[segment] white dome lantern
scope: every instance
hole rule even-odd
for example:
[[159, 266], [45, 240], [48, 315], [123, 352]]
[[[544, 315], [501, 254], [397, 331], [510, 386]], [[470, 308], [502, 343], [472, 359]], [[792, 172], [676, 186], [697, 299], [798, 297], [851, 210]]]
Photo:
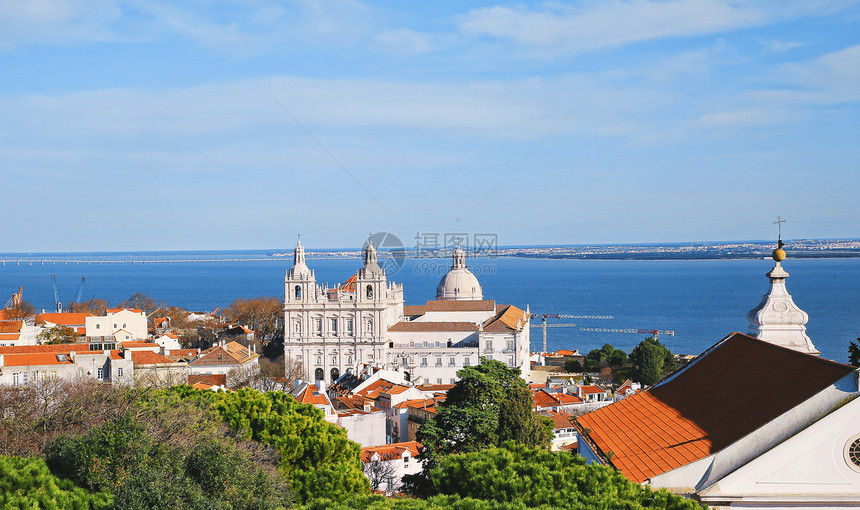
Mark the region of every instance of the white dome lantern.
[[483, 298], [481, 286], [477, 278], [472, 272], [467, 269], [465, 262], [465, 251], [458, 246], [453, 255], [453, 264], [450, 269], [442, 278], [437, 288], [436, 300], [482, 300]]

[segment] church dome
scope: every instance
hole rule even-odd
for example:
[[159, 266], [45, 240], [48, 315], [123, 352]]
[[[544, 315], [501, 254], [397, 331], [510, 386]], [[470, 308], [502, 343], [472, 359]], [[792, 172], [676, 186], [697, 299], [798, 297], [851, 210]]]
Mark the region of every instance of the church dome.
[[481, 286], [477, 278], [472, 272], [468, 270], [465, 264], [465, 252], [459, 247], [454, 251], [453, 260], [453, 264], [451, 268], [442, 278], [437, 288], [436, 300], [479, 300], [483, 299]]

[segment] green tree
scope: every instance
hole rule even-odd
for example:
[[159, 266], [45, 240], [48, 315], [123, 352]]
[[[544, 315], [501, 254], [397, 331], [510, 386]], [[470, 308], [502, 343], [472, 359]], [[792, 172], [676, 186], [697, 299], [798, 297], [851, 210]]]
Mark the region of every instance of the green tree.
[[239, 448], [240, 442], [225, 433], [228, 427], [221, 424], [216, 414], [197, 409], [190, 403], [172, 401], [168, 404], [157, 394], [139, 401], [124, 415], [79, 435], [62, 437], [48, 444], [45, 450], [46, 462], [53, 472], [93, 491], [106, 491], [112, 493], [115, 507], [131, 509], [163, 508], [218, 509], [275, 509], [290, 504], [289, 490], [273, 466], [274, 455], [266, 462], [265, 450]]
[[627, 361], [628, 357], [627, 353], [621, 349], [617, 349], [610, 344], [606, 343], [601, 349], [594, 349], [587, 354], [584, 361], [585, 370], [591, 372], [597, 372], [604, 367], [608, 366], [614, 369], [622, 365]]
[[860, 367], [860, 338], [857, 338], [858, 342], [850, 341], [848, 349], [849, 359], [849, 364], [856, 367]]
[[509, 440], [532, 446], [548, 447], [552, 432], [552, 426], [533, 413], [532, 394], [517, 368], [509, 368], [499, 361], [482, 358], [481, 365], [463, 368], [457, 374], [460, 379], [453, 388], [448, 391], [446, 399], [437, 406], [437, 415], [423, 424], [417, 433], [417, 439], [424, 445], [423, 455], [432, 462], [436, 457], [457, 452], [472, 452], [498, 445]]
[[566, 372], [571, 373], [581, 373], [584, 369], [584, 368], [581, 362], [577, 360], [569, 360], [565, 362], [564, 368]]
[[62, 325], [58, 325], [42, 330], [37, 336], [41, 343], [46, 344], [60, 344], [73, 343], [77, 341], [78, 336], [75, 330], [67, 326]]
[[111, 508], [111, 495], [106, 492], [93, 493], [75, 486], [71, 481], [53, 476], [43, 459], [0, 456], [0, 507], [4, 508], [39, 509], [72, 509], [77, 510]]
[[429, 494], [434, 495], [454, 495], [464, 498], [474, 498], [500, 503], [522, 504], [529, 508], [563, 508], [567, 509], [630, 508], [700, 509], [697, 503], [669, 493], [664, 490], [656, 491], [632, 482], [613, 469], [597, 465], [588, 465], [581, 456], [568, 452], [552, 452], [509, 442], [500, 447], [477, 452], [452, 455], [442, 458], [429, 473]]
[[362, 471], [362, 463], [360, 459], [360, 446], [348, 439], [345, 430], [325, 421], [322, 411], [309, 404], [300, 404], [290, 395], [280, 392], [260, 392], [249, 389], [228, 393], [195, 390], [188, 386], [180, 386], [167, 391], [186, 399], [209, 402], [227, 424], [239, 432], [244, 439], [251, 439], [273, 446], [281, 455], [279, 467], [290, 483], [297, 500], [305, 502], [314, 498], [326, 496], [336, 498], [355, 493], [361, 494], [369, 492], [369, 484]]
[[648, 337], [635, 347], [630, 355], [630, 359], [636, 367], [635, 378], [640, 382], [649, 386], [657, 383], [664, 377], [675, 370], [677, 367], [674, 357], [670, 350], [653, 337]]

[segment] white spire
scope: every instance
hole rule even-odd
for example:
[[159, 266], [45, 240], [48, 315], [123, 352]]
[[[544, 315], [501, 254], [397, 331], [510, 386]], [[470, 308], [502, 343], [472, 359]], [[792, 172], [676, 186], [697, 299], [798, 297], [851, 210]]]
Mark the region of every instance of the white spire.
[[305, 276], [309, 275], [311, 272], [305, 261], [305, 252], [304, 248], [301, 244], [300, 235], [298, 235], [297, 244], [294, 250], [294, 265], [289, 271], [289, 277]]
[[782, 249], [783, 244], [780, 238], [779, 246], [772, 254], [775, 264], [771, 271], [765, 275], [770, 279], [770, 287], [759, 305], [748, 313], [748, 319], [750, 323], [749, 335], [771, 343], [802, 352], [816, 355], [820, 354], [806, 333], [805, 325], [808, 321], [808, 314], [799, 308], [794, 302], [791, 295], [787, 292], [785, 281], [790, 275], [781, 265], [781, 261], [785, 259], [785, 253]]

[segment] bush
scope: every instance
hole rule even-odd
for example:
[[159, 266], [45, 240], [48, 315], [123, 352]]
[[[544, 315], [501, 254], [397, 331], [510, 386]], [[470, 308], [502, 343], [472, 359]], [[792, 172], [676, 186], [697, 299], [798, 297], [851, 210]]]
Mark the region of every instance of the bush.
[[0, 507], [5, 508], [31, 508], [83, 510], [88, 509], [105, 509], [111, 507], [111, 495], [106, 492], [92, 493], [76, 486], [71, 481], [53, 476], [42, 459], [0, 456]]

